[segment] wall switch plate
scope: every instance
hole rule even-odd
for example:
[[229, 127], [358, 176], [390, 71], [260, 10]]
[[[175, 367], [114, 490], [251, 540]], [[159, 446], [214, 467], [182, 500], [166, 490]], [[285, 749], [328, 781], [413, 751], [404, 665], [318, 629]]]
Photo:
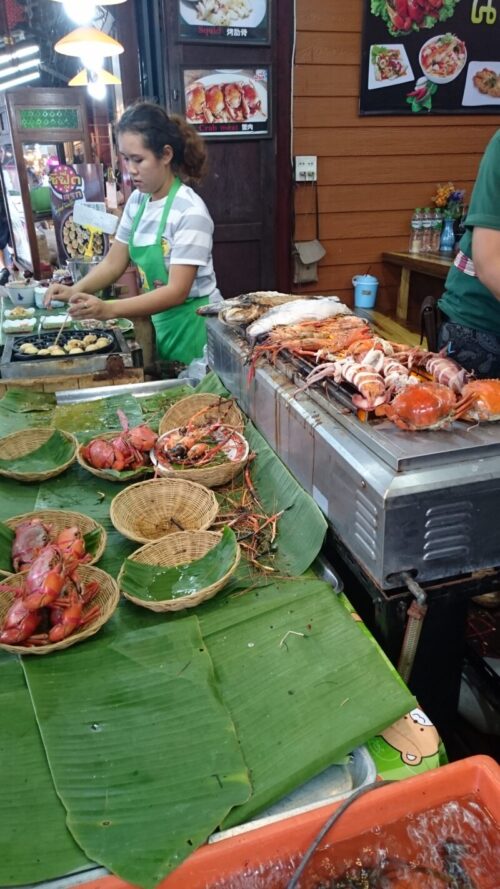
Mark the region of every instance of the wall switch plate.
[[312, 182], [317, 181], [317, 156], [295, 156], [295, 182]]

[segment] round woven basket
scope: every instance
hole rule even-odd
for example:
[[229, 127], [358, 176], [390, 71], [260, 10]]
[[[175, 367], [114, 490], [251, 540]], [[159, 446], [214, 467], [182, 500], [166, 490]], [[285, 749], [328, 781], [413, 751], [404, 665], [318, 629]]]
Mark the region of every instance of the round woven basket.
[[170, 430], [187, 424], [196, 413], [203, 411], [194, 420], [195, 425], [202, 425], [208, 423], [223, 422], [223, 424], [236, 429], [241, 433], [244, 428], [244, 419], [243, 415], [233, 400], [209, 393], [199, 393], [184, 398], [175, 403], [164, 415], [159, 424], [159, 436]]
[[[39, 448], [46, 443], [56, 430], [52, 427], [32, 427], [15, 432], [0, 439], [0, 459], [7, 460], [26, 456]], [[58, 430], [73, 447], [71, 458], [58, 466], [45, 471], [33, 472], [20, 472], [0, 468], [0, 475], [26, 482], [42, 481], [57, 476], [63, 472], [75, 461], [78, 444], [77, 439], [70, 433], [62, 430]]]
[[158, 478], [130, 485], [113, 498], [110, 508], [110, 517], [113, 525], [123, 536], [140, 543], [149, 543], [174, 532], [204, 530], [210, 527], [218, 512], [218, 503], [214, 493], [206, 487], [188, 480]]
[[[101, 613], [93, 620], [74, 632], [64, 640], [39, 646], [11, 645], [0, 643], [0, 648], [10, 652], [28, 655], [44, 655], [67, 648], [92, 636], [110, 619], [118, 604], [120, 597], [119, 587], [114, 579], [108, 574], [95, 566], [81, 565], [76, 570], [76, 578], [81, 582], [98, 581], [100, 588], [95, 597], [84, 606], [84, 615], [98, 604]], [[6, 615], [14, 599], [14, 591], [24, 579], [24, 574], [14, 574], [2, 580], [0, 591], [0, 626], [2, 625]]]
[[96, 530], [100, 532], [98, 545], [95, 552], [85, 564], [90, 565], [95, 564], [102, 556], [106, 547], [107, 535], [104, 527], [88, 516], [77, 512], [62, 510], [39, 510], [39, 511], [22, 514], [5, 520], [4, 522], [13, 532], [21, 522], [38, 519], [43, 523], [50, 526], [54, 537], [58, 535], [61, 530], [75, 526], [85, 535]]
[[[148, 544], [135, 551], [129, 558], [141, 563], [166, 567], [170, 567], [191, 562], [201, 558], [220, 541], [222, 534], [218, 532], [205, 531], [191, 532], [186, 531], [172, 534], [157, 541]], [[173, 600], [157, 601], [152, 602], [140, 599], [128, 593], [123, 589], [122, 582], [124, 567], [123, 565], [118, 576], [118, 583], [124, 596], [135, 604], [156, 612], [176, 611], [193, 607], [211, 598], [224, 587], [238, 566], [241, 556], [241, 551], [238, 545], [235, 560], [229, 571], [215, 583], [191, 595]]]
[[[77, 450], [76, 458], [81, 467], [99, 478], [118, 483], [125, 482], [138, 478], [144, 478], [145, 474], [154, 470], [154, 466], [145, 466], [133, 471], [126, 469], [127, 475], [121, 478], [109, 470], [103, 469], [98, 469], [90, 465], [84, 458], [82, 454], [85, 444], [80, 444]], [[94, 437], [107, 441], [111, 441], [120, 435], [119, 429], [113, 432], [109, 432], [97, 435]]]
[[249, 447], [239, 430], [234, 430], [246, 444], [246, 453], [242, 460], [226, 460], [225, 462], [206, 466], [189, 468], [171, 468], [158, 463], [156, 467], [156, 473], [161, 476], [167, 478], [185, 479], [196, 482], [208, 488], [212, 488], [226, 484], [232, 480], [244, 467], [248, 461], [249, 451]]

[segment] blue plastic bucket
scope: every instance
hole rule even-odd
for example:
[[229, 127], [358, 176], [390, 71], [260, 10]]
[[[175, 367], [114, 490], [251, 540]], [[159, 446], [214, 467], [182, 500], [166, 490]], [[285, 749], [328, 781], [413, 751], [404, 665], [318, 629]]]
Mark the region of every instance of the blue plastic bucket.
[[352, 278], [352, 283], [354, 287], [354, 305], [358, 308], [374, 308], [379, 284], [377, 277], [369, 275], [358, 275]]

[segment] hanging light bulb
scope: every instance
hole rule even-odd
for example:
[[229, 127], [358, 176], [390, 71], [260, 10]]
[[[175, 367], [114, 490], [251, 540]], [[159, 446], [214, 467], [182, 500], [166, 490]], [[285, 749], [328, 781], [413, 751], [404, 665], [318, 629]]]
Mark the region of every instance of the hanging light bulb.
[[62, 2], [67, 15], [76, 23], [82, 25], [90, 23], [93, 19], [96, 13], [96, 9], [97, 5], [117, 5], [127, 1], [125, 0], [108, 0], [99, 4], [94, 0], [56, 0], [56, 2]]
[[106, 96], [106, 85], [102, 82], [98, 80], [93, 82], [89, 81], [87, 88], [89, 94], [95, 99], [99, 101], [103, 100]]
[[91, 52], [87, 52], [80, 56], [81, 61], [83, 66], [90, 71], [94, 72], [98, 71], [102, 69], [104, 65], [104, 56], [96, 50], [97, 51]]
[[95, 16], [96, 10], [96, 3], [92, 0], [85, 0], [85, 3], [80, 0], [63, 0], [63, 6], [66, 13], [76, 24], [81, 25], [89, 24]]

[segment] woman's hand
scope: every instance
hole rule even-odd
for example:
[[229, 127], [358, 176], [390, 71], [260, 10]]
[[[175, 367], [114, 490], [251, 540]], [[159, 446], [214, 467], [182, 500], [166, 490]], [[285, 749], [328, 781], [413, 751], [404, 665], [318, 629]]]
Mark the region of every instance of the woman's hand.
[[72, 295], [69, 301], [69, 306], [68, 310], [71, 318], [78, 320], [83, 320], [94, 319], [103, 321], [108, 320], [115, 316], [111, 312], [111, 306], [96, 296], [89, 294], [79, 292]]
[[68, 302], [72, 293], [72, 287], [70, 286], [59, 283], [54, 283], [47, 288], [44, 299], [44, 307], [50, 308], [52, 301], [57, 300], [65, 302]]

